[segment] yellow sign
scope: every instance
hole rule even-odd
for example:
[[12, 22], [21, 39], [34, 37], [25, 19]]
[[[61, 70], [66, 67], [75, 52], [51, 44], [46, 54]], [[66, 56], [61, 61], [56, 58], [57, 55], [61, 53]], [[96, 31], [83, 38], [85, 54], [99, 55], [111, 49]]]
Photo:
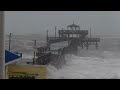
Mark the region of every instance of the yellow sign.
[[35, 66], [30, 65], [32, 66], [26, 65], [27, 66], [23, 65], [25, 66], [20, 65], [22, 66], [18, 65], [14, 65], [10, 64], [12, 65], [8, 65], [6, 69], [7, 69], [7, 72], [6, 72], [8, 79], [45, 79], [46, 77], [46, 66], [39, 66], [33, 65]]

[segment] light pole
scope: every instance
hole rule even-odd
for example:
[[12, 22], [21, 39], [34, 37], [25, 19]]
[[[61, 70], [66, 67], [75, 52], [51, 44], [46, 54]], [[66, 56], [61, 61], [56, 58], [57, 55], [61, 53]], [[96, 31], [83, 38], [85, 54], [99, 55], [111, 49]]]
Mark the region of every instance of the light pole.
[[5, 56], [4, 43], [4, 11], [0, 11], [0, 79], [5, 79]]
[[11, 49], [11, 37], [12, 33], [10, 33], [9, 38], [9, 52]]

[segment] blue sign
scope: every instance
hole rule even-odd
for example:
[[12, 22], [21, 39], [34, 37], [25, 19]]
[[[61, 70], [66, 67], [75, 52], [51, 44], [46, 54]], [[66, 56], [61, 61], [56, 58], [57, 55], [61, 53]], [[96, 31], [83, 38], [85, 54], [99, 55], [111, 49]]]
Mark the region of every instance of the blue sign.
[[20, 58], [20, 56], [10, 51], [5, 50], [5, 63], [7, 63], [16, 59]]

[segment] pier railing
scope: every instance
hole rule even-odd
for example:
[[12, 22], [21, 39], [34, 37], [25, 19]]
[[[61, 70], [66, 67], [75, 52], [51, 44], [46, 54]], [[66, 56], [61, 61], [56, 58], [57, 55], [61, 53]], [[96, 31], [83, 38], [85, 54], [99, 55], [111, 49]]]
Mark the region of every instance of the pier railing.
[[59, 29], [58, 34], [88, 34], [88, 30], [60, 30]]
[[87, 42], [100, 42], [100, 38], [83, 38], [71, 37], [49, 37], [48, 40], [50, 43], [55, 43], [59, 42], [66, 41], [73, 39], [77, 39], [78, 41]]

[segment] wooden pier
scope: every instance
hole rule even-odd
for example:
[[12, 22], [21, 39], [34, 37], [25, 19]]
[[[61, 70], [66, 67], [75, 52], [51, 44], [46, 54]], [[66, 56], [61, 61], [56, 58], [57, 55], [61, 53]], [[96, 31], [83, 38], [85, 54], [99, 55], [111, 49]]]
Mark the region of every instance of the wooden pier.
[[[92, 38], [90, 34], [90, 37], [88, 37], [88, 30], [80, 30], [80, 26], [74, 24], [74, 23], [71, 25], [67, 26], [67, 30], [63, 30], [62, 28], [62, 30], [58, 30], [58, 37], [51, 37], [47, 36], [47, 44], [50, 45], [54, 43], [56, 43], [66, 41], [68, 42], [68, 49], [72, 49], [72, 51], [76, 50], [77, 47], [81, 47], [83, 50], [84, 46], [88, 51], [90, 45], [94, 45], [97, 50], [98, 48], [98, 43], [100, 42], [100, 38]], [[91, 30], [90, 28], [90, 32], [91, 34]]]
[[[77, 55], [77, 51], [78, 49], [76, 48], [81, 47], [83, 50], [84, 46], [88, 51], [90, 45], [94, 45], [97, 50], [98, 48], [98, 43], [100, 42], [100, 38], [92, 38], [90, 34], [90, 37], [88, 37], [89, 32], [87, 31], [89, 30], [80, 30], [80, 26], [74, 24], [74, 23], [71, 25], [67, 26], [67, 29], [58, 30], [58, 35], [56, 35], [56, 31], [57, 29], [55, 26], [55, 36], [53, 37], [49, 37], [48, 33], [48, 29], [47, 31], [47, 34], [46, 39], [47, 37], [46, 44], [47, 42], [46, 46], [37, 48], [37, 52], [36, 55], [37, 57], [34, 63], [34, 64], [45, 65], [51, 62], [56, 66], [60, 66], [57, 64], [61, 64], [59, 63], [63, 64], [63, 61], [65, 64], [64, 55], [67, 54], [73, 54]], [[57, 53], [58, 54], [55, 54], [51, 53], [55, 50], [51, 50], [51, 44], [60, 42], [64, 42], [62, 41], [67, 41], [68, 43], [69, 44], [65, 47], [61, 49], [60, 47], [57, 51], [56, 49]], [[91, 34], [91, 30], [90, 28], [90, 32]]]

